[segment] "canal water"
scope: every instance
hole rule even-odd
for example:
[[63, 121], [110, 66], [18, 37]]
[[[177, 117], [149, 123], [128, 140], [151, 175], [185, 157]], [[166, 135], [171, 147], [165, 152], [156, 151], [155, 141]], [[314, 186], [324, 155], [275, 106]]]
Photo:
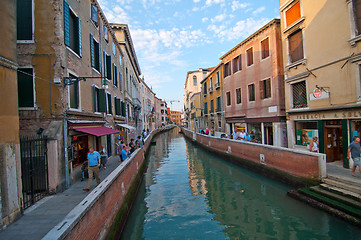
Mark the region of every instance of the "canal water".
[[125, 227], [121, 239], [226, 239], [361, 239], [361, 230], [339, 219], [287, 196], [288, 186], [237, 166], [207, 152], [184, 139], [184, 137], [175, 130], [158, 136], [153, 140], [157, 143], [151, 147], [148, 159], [148, 167]]

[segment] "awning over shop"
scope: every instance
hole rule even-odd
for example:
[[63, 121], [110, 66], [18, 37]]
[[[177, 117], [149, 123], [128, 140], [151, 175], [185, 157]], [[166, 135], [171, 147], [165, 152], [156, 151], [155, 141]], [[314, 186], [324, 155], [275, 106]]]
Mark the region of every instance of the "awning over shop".
[[118, 126], [129, 129], [130, 130], [136, 130], [136, 128], [134, 128], [134, 127], [127, 124], [117, 124], [117, 126]]
[[74, 130], [85, 133], [96, 136], [101, 136], [115, 133], [119, 133], [119, 131], [106, 127], [102, 126], [100, 127], [93, 127], [77, 128], [73, 128], [73, 130]]

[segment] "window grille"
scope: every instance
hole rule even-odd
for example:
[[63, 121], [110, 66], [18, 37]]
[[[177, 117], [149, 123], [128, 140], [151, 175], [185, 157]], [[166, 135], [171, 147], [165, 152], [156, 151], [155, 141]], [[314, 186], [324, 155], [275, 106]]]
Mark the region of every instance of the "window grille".
[[307, 103], [307, 99], [306, 82], [304, 81], [300, 82], [299, 82], [292, 85], [293, 97], [293, 108], [303, 108], [308, 106]]

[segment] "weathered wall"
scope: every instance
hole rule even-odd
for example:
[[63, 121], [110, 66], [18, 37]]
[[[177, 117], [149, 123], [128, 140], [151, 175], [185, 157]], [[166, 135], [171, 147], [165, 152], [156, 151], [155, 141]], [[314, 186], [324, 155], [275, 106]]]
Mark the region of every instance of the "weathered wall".
[[[182, 129], [184, 134], [188, 137], [198, 142], [203, 145], [212, 149], [231, 156], [243, 159], [250, 162], [259, 164], [271, 169], [275, 169], [294, 176], [305, 178], [318, 179], [326, 176], [326, 156], [323, 154], [307, 152], [285, 148], [238, 141], [229, 139], [222, 139], [210, 136], [200, 134], [196, 134], [186, 129]], [[260, 160], [263, 155], [263, 162]]]
[[53, 228], [43, 239], [84, 239], [84, 235], [88, 239], [104, 239], [114, 219], [122, 205], [128, 192], [132, 186], [137, 175], [145, 159], [144, 153], [148, 148], [153, 137], [165, 129], [159, 129], [152, 131], [151, 135], [146, 139], [144, 147], [135, 151], [132, 155], [132, 157], [127, 159], [124, 163], [119, 166], [105, 179], [77, 206], [65, 217], [63, 221]]

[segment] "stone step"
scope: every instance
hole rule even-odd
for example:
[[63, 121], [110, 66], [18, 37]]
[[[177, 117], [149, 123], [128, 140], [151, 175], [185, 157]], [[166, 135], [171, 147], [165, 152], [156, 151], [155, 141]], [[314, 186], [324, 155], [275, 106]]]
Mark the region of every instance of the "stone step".
[[329, 179], [344, 183], [346, 184], [358, 186], [360, 189], [361, 187], [361, 178], [359, 177], [346, 176], [342, 176], [334, 174], [328, 174], [327, 178], [325, 179]]
[[328, 196], [323, 195], [323, 193], [316, 192], [312, 190], [309, 188], [300, 188], [302, 189], [298, 189], [298, 192], [307, 196], [310, 198], [315, 199], [315, 200], [332, 208], [337, 209], [340, 211], [353, 216], [359, 219], [361, 219], [361, 209], [357, 208], [356, 208], [348, 203], [345, 203], [341, 201], [333, 199]]
[[322, 181], [328, 185], [343, 189], [345, 190], [359, 194], [361, 194], [361, 185], [357, 184], [359, 183], [350, 182], [345, 180], [341, 180], [333, 178], [326, 178], [322, 180]]
[[322, 184], [319, 186], [310, 187], [310, 190], [314, 192], [318, 193], [331, 199], [336, 200], [345, 204], [361, 210], [361, 195], [350, 192], [346, 190], [340, 189], [336, 187], [330, 186], [326, 184]]

